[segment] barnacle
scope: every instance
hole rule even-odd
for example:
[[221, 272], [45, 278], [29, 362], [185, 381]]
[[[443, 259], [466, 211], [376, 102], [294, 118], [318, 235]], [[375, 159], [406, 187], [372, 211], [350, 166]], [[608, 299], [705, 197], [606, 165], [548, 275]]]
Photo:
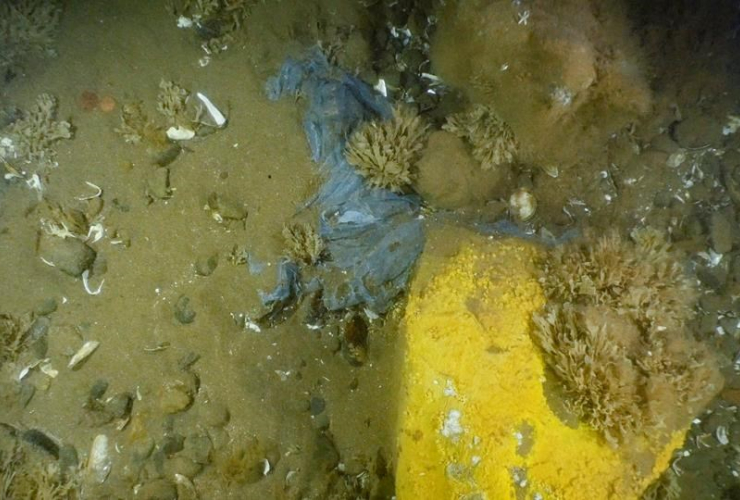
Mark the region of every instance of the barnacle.
[[471, 111], [467, 112], [454, 114], [448, 117], [442, 128], [467, 141], [472, 149], [472, 155], [481, 165], [482, 169], [489, 170], [501, 165], [513, 162], [518, 148], [517, 142], [511, 129], [492, 109], [483, 105], [475, 105]]
[[549, 302], [544, 310], [534, 315], [533, 336], [544, 352], [546, 361], [565, 390], [571, 410], [615, 445], [626, 442], [640, 435], [659, 441], [667, 439], [670, 433], [683, 427], [721, 388], [722, 384], [716, 361], [706, 348], [693, 339], [687, 327], [697, 295], [695, 286], [684, 273], [679, 255], [660, 232], [649, 228], [632, 231], [632, 241], [624, 240], [616, 232], [597, 238], [591, 235], [581, 241], [552, 250], [543, 265], [544, 271], [540, 281]]
[[346, 147], [346, 155], [348, 162], [356, 167], [358, 171], [372, 187], [385, 188], [399, 193], [413, 180], [412, 168], [419, 157], [426, 139], [428, 127], [412, 108], [396, 107], [390, 120], [382, 121], [373, 121], [362, 124], [351, 136]]

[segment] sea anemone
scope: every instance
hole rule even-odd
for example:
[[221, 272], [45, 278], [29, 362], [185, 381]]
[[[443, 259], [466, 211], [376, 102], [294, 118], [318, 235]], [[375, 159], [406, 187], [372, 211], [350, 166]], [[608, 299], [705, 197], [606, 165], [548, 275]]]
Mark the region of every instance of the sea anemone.
[[505, 122], [489, 107], [482, 105], [477, 105], [469, 112], [452, 114], [442, 128], [454, 134], [468, 142], [472, 149], [472, 155], [480, 163], [483, 170], [492, 170], [500, 165], [514, 162], [518, 146], [514, 134], [509, 125]]
[[346, 147], [346, 158], [373, 187], [384, 188], [400, 193], [413, 179], [412, 168], [419, 157], [426, 139], [428, 127], [412, 108], [406, 107], [396, 107], [392, 119], [384, 121], [373, 121], [362, 124], [351, 136]]
[[713, 355], [691, 336], [686, 324], [692, 315], [697, 292], [693, 283], [685, 274], [679, 255], [660, 232], [652, 229], [641, 229], [632, 232], [632, 241], [622, 239], [616, 232], [597, 238], [590, 234], [583, 240], [552, 250], [545, 261], [540, 282], [549, 301], [544, 310], [534, 315], [534, 338], [544, 352], [546, 362], [565, 391], [567, 405], [576, 415], [603, 435], [605, 439], [616, 446], [641, 434], [654, 442], [664, 442], [672, 432], [682, 429], [721, 388], [722, 380]]

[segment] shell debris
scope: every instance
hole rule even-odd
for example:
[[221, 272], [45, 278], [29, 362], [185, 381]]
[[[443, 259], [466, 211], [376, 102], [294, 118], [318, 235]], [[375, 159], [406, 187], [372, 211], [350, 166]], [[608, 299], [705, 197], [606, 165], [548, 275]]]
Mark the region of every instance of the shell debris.
[[217, 128], [221, 128], [226, 125], [227, 120], [221, 111], [211, 102], [209, 98], [202, 93], [197, 91], [196, 95], [203, 104], [214, 122]]
[[88, 476], [98, 483], [103, 483], [111, 472], [112, 463], [108, 451], [108, 439], [106, 435], [100, 434], [95, 437], [92, 444], [87, 462], [86, 471]]
[[68, 369], [74, 369], [81, 363], [91, 355], [99, 346], [101, 342], [94, 340], [90, 340], [85, 342], [81, 348], [73, 355], [68, 364]]

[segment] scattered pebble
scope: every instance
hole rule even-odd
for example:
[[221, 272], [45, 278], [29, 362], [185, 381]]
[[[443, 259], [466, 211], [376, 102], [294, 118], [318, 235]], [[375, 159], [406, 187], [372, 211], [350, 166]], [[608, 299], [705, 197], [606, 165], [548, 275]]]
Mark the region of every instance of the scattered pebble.
[[47, 264], [51, 265], [63, 272], [73, 277], [81, 277], [82, 273], [92, 267], [96, 257], [96, 252], [83, 242], [75, 238], [63, 238], [46, 234], [45, 233], [40, 236], [37, 249], [38, 256]]
[[729, 253], [732, 249], [733, 246], [734, 226], [723, 212], [715, 212], [711, 214], [710, 225], [710, 238], [714, 251], [720, 254]]
[[196, 273], [201, 276], [210, 276], [215, 270], [218, 264], [218, 254], [211, 254], [213, 255], [199, 257], [196, 261], [195, 266]]
[[175, 318], [179, 323], [184, 325], [193, 323], [196, 317], [196, 313], [190, 305], [190, 299], [184, 295], [179, 297], [174, 307], [174, 314]]
[[159, 405], [162, 411], [167, 414], [173, 414], [181, 412], [187, 409], [191, 406], [194, 397], [192, 391], [183, 383], [178, 381], [174, 383], [166, 384], [161, 392], [159, 400]]
[[141, 485], [135, 493], [134, 498], [138, 500], [177, 500], [177, 489], [173, 483], [166, 479], [161, 478], [159, 479], [154, 479]]

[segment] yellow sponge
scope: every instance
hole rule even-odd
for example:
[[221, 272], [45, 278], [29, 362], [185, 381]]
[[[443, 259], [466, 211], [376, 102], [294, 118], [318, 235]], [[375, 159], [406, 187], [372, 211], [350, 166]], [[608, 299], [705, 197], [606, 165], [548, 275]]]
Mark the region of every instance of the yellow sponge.
[[[643, 444], [653, 466], [642, 472], [622, 450], [611, 447], [596, 431], [572, 422], [565, 423], [555, 413], [560, 398], [544, 389], [545, 364], [530, 335], [532, 313], [543, 306], [545, 299], [535, 276], [536, 247], [517, 240], [492, 241], [481, 237], [469, 237], [462, 249], [425, 283], [414, 283], [404, 319], [406, 350], [403, 372], [403, 399], [400, 417], [396, 479], [398, 500], [436, 499], [565, 500], [638, 499], [646, 487], [668, 466], [673, 450], [682, 444], [685, 432], [676, 433], [664, 449], [654, 450]], [[430, 269], [422, 258], [422, 275]]]

